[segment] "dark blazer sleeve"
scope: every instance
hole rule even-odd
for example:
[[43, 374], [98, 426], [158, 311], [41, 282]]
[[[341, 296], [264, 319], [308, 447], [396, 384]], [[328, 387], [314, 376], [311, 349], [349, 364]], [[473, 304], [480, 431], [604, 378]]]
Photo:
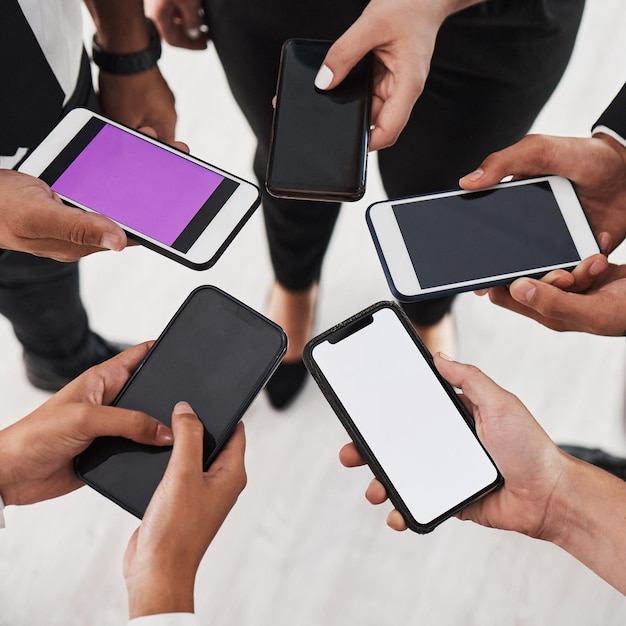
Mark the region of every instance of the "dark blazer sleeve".
[[613, 101], [593, 126], [593, 133], [602, 131], [599, 127], [607, 128], [622, 139], [622, 143], [626, 143], [626, 85], [624, 85]]

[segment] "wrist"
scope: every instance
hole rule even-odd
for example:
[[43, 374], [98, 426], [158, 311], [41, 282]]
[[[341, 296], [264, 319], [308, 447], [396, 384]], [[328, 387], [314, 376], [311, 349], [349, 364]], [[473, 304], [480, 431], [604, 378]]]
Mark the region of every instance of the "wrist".
[[94, 62], [102, 71], [114, 74], [123, 74], [127, 75], [143, 72], [155, 67], [161, 55], [161, 40], [155, 24], [147, 18], [139, 27], [124, 33], [124, 38], [108, 37], [100, 32], [94, 35], [92, 42], [92, 58]]
[[173, 576], [162, 576], [155, 574], [145, 576], [138, 575], [126, 580], [126, 585], [128, 597], [129, 617], [131, 619], [143, 616], [165, 613], [194, 613], [194, 578], [187, 580], [179, 575]]

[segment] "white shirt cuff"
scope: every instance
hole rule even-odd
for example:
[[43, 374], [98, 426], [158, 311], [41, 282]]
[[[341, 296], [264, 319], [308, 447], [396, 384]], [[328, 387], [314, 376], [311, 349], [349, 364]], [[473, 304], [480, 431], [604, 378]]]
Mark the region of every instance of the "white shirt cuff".
[[6, 528], [5, 527], [5, 523], [3, 511], [4, 509], [4, 503], [1, 496], [0, 497], [0, 529]]
[[599, 133], [603, 133], [610, 136], [626, 148], [626, 139], [611, 129], [603, 125], [599, 125], [592, 129], [592, 135]]
[[165, 614], [158, 614], [138, 617], [129, 621], [127, 626], [199, 626], [199, 623], [194, 613], [167, 613]]

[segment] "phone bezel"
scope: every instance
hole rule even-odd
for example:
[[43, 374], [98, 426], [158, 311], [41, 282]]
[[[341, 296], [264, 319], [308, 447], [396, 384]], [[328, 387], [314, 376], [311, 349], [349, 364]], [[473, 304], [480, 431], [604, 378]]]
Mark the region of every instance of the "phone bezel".
[[276, 137], [277, 129], [281, 122], [281, 111], [285, 88], [285, 73], [291, 57], [294, 53], [294, 49], [300, 46], [312, 46], [317, 47], [324, 46], [326, 50], [332, 45], [332, 41], [314, 39], [290, 38], [282, 45], [276, 91], [276, 103], [273, 114], [268, 161], [267, 165], [265, 186], [269, 194], [277, 198], [311, 200], [335, 202], [348, 201], [356, 201], [362, 198], [365, 193], [368, 151], [370, 130], [370, 120], [371, 98], [367, 97], [364, 102], [364, 107], [362, 123], [363, 135], [359, 148], [359, 158], [353, 173], [354, 185], [347, 187], [325, 186], [300, 184], [293, 181], [278, 180], [272, 173], [273, 167], [276, 157]]
[[[415, 331], [410, 321], [399, 306], [393, 302], [381, 301], [354, 315], [312, 339], [304, 348], [303, 357], [304, 362], [323, 394], [375, 476], [385, 487], [388, 496], [392, 504], [402, 515], [410, 529], [420, 534], [429, 533], [444, 521], [454, 515], [472, 502], [501, 486], [504, 480], [493, 460], [476, 434], [473, 417], [459, 399], [453, 387], [437, 371], [432, 356]], [[343, 339], [346, 334], [357, 332], [365, 325], [368, 318], [382, 309], [390, 309], [407, 332], [407, 339], [413, 343], [446, 393], [491, 463], [495, 471], [495, 480], [470, 497], [431, 520], [421, 522], [417, 520], [394, 485], [338, 396], [335, 392], [315, 358], [315, 348], [326, 342], [334, 343]]]
[[466, 195], [507, 187], [525, 185], [540, 182], [548, 182], [581, 260], [600, 251], [581, 204], [570, 181], [558, 176], [544, 176], [502, 183], [477, 191], [455, 190], [398, 199], [392, 199], [374, 203], [366, 209], [366, 221], [390, 289], [394, 296], [402, 301], [408, 302], [510, 283], [516, 278], [524, 276], [539, 277], [555, 269], [572, 270], [580, 261], [557, 264], [467, 281], [461, 281], [422, 289], [410, 258], [406, 243], [393, 211], [393, 206], [418, 202], [425, 202], [451, 196]]
[[[256, 185], [127, 126], [116, 122], [86, 109], [78, 108], [70, 111], [32, 153], [20, 164], [18, 171], [39, 177], [51, 163], [91, 118], [96, 118], [127, 133], [227, 178], [240, 184], [186, 253], [177, 250], [115, 220], [133, 241], [139, 242], [146, 247], [195, 270], [203, 270], [213, 266], [260, 204], [260, 190]], [[71, 198], [58, 194], [67, 204], [95, 213], [92, 208], [77, 202]]]

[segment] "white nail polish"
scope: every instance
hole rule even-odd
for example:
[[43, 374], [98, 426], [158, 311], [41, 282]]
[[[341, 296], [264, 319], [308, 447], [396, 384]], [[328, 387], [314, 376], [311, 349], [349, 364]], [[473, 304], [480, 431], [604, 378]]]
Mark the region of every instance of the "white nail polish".
[[191, 39], [196, 40], [200, 37], [200, 29], [196, 28], [192, 28], [187, 30], [187, 34]]
[[315, 87], [321, 90], [325, 90], [329, 87], [332, 82], [334, 75], [332, 71], [326, 65], [322, 65], [319, 70], [314, 81]]

